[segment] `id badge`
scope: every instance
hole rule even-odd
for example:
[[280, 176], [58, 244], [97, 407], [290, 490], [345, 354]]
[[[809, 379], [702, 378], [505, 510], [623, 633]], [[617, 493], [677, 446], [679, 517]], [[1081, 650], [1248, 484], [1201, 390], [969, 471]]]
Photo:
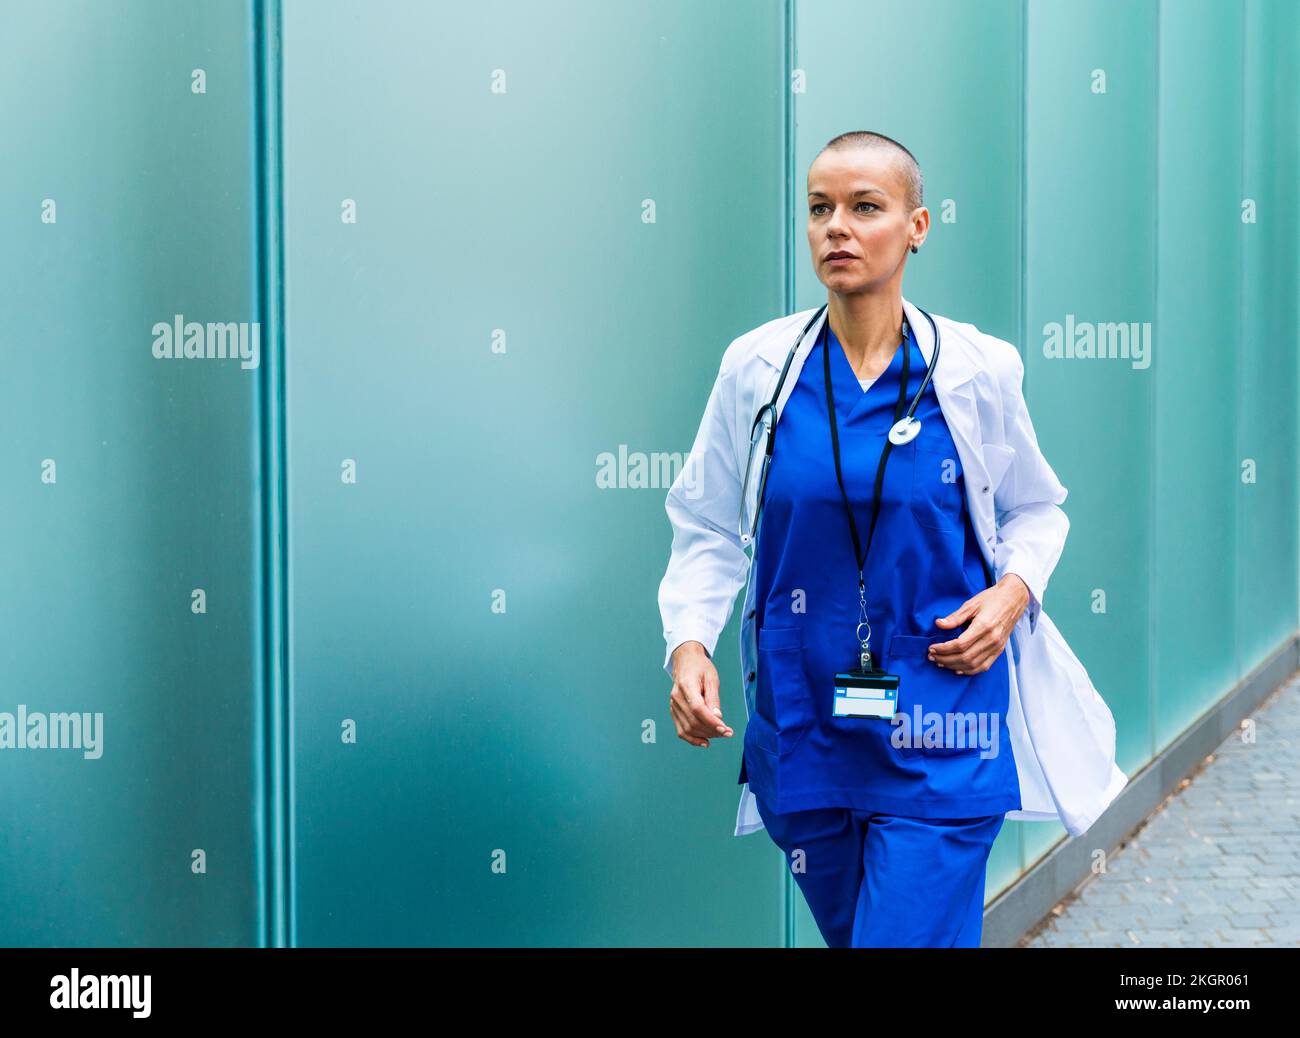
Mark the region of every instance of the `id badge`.
[[834, 681], [833, 716], [854, 716], [892, 718], [895, 714], [900, 676], [880, 670], [865, 671], [855, 671], [836, 673]]

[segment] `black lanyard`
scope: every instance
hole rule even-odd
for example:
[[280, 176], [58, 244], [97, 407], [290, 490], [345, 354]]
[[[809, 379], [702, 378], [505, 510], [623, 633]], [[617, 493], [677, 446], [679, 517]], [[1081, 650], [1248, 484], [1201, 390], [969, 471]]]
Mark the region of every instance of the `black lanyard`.
[[[862, 624], [866, 624], [864, 567], [878, 517], [885, 470], [893, 443], [886, 436], [876, 473], [872, 505], [872, 515], [865, 552], [861, 546], [857, 526], [844, 486], [842, 474], [838, 434], [829, 359], [828, 316], [820, 336], [824, 357], [824, 377], [828, 412], [837, 479], [848, 520], [854, 548], [854, 557], [859, 569], [859, 594], [862, 607]], [[896, 424], [902, 416], [906, 408], [910, 368], [910, 340], [905, 330], [902, 345], [903, 355], [902, 374], [899, 386], [899, 394], [892, 424]], [[863, 642], [863, 654], [866, 659], [870, 628], [868, 623], [868, 637]]]

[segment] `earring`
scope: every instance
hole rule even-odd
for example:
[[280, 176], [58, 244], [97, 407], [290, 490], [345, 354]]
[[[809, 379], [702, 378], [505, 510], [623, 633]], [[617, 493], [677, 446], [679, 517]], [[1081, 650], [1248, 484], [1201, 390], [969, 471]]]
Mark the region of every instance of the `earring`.
[[916, 244], [912, 244], [910, 247], [910, 251], [914, 254], [918, 253], [918, 248]]

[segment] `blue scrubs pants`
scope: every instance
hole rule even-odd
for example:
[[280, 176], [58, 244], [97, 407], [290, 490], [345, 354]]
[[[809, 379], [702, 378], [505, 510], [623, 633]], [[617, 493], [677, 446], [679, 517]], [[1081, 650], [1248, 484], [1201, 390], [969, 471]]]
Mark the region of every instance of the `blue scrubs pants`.
[[760, 798], [755, 798], [759, 813], [771, 838], [781, 848], [828, 947], [979, 947], [981, 942], [986, 868], [991, 847], [1005, 819], [1005, 814], [963, 819], [923, 819], [840, 808], [811, 809], [773, 815]]

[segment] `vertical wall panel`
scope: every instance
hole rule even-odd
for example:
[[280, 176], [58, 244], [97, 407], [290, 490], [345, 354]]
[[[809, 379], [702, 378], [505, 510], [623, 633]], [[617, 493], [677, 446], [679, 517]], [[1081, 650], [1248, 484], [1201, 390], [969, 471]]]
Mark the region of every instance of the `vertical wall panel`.
[[[0, 874], [3, 878], [2, 945], [232, 945], [258, 943], [257, 770], [256, 386], [260, 370], [230, 359], [155, 359], [155, 322], [255, 322], [251, 10], [241, 3], [140, 0], [129, 4], [61, 1], [41, 4], [4, 3], [0, 15], [0, 136], [7, 145], [0, 171], [0, 344], [6, 363], [0, 386], [0, 467], [6, 498], [0, 517], [1, 712], [103, 714], [99, 757], [73, 749], [0, 748]], [[206, 613], [191, 611], [193, 589], [206, 593]], [[193, 69], [206, 73], [206, 93], [192, 92]], [[43, 482], [47, 458], [55, 465], [56, 481]], [[202, 851], [204, 871], [193, 871], [194, 853]]]
[[1155, 732], [1151, 752], [1159, 752], [1209, 708], [1238, 678], [1235, 639], [1235, 562], [1232, 551], [1238, 497], [1248, 490], [1240, 481], [1235, 445], [1236, 367], [1253, 344], [1242, 337], [1238, 311], [1242, 181], [1242, 14], [1216, 0], [1187, 0], [1160, 8], [1159, 147], [1157, 197], [1158, 252], [1154, 360], [1145, 375], [1155, 379], [1154, 530], [1151, 605], [1156, 622], [1153, 675]]
[[[1236, 530], [1236, 638], [1238, 667], [1243, 675], [1275, 651], [1298, 627], [1297, 493], [1300, 488], [1300, 450], [1297, 445], [1297, 362], [1300, 357], [1300, 271], [1296, 247], [1299, 224], [1295, 186], [1300, 182], [1300, 79], [1300, 5], [1284, 0], [1247, 0], [1244, 7], [1242, 196], [1255, 204], [1255, 223], [1237, 223], [1241, 244], [1238, 351], [1234, 364], [1237, 374], [1236, 454], [1229, 484], [1238, 503]], [[1240, 470], [1243, 461], [1255, 466], [1255, 483], [1243, 484]]]
[[[733, 838], [740, 738], [698, 752], [677, 739], [669, 714], [656, 593], [668, 556], [667, 485], [599, 487], [600, 454], [687, 453], [724, 350], [733, 337], [783, 312], [780, 213], [783, 173], [781, 4], [740, 0], [608, 3], [367, 4], [285, 2], [285, 173], [289, 453], [295, 725], [297, 939], [300, 944], [779, 944], [781, 860], [764, 842]], [[744, 718], [735, 621], [719, 643], [725, 712], [739, 732]], [[340, 479], [346, 459], [356, 460], [356, 483]], [[341, 220], [345, 199], [356, 202], [356, 223]], [[345, 722], [356, 721], [356, 744], [341, 741]], [[646, 720], [657, 726], [657, 742], [642, 740]]]
[[[894, 0], [866, 5], [850, 0], [804, 0], [797, 5], [797, 66], [806, 73], [807, 92], [794, 95], [797, 133], [791, 191], [797, 310], [825, 302], [828, 291], [815, 275], [807, 241], [807, 174], [813, 159], [830, 138], [850, 130], [874, 130], [900, 141], [916, 156], [925, 180], [925, 204], [931, 211], [931, 230], [920, 252], [908, 256], [902, 294], [928, 311], [974, 324], [991, 333], [1018, 343], [1021, 298], [1022, 76], [1022, 10], [1018, 0], [971, 4], [956, 0]], [[993, 893], [1021, 872], [1020, 823], [1008, 822], [999, 835], [990, 858], [987, 887]], [[817, 946], [824, 944], [800, 895], [798, 944]], [[907, 59], [908, 40], [924, 40], [925, 61]]]
[[[1118, 764], [1131, 774], [1150, 757], [1152, 723], [1148, 690], [1151, 614], [1152, 498], [1154, 367], [1140, 368], [1132, 359], [1052, 356], [1049, 347], [1054, 328], [1155, 322], [1157, 4], [1109, 0], [1084, 5], [1029, 1], [1027, 58], [1026, 327], [1025, 356], [1029, 405], [1039, 442], [1069, 494], [1063, 507], [1072, 522], [1065, 547], [1048, 587], [1044, 606], [1085, 666], [1116, 719]], [[1064, 833], [1060, 825], [1026, 825], [1026, 865], [1031, 863]]]

